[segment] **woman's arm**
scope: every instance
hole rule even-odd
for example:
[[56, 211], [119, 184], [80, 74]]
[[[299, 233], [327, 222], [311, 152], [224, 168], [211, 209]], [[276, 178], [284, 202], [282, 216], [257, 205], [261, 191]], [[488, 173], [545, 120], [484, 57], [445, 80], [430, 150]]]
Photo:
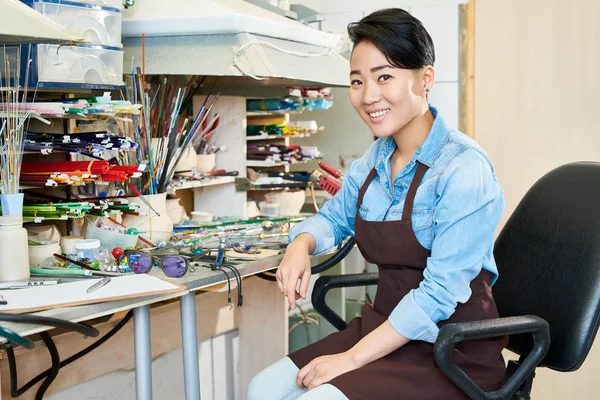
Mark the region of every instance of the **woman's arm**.
[[387, 320], [385, 322], [362, 339], [352, 348], [348, 352], [355, 365], [359, 368], [381, 358], [389, 354], [407, 344], [410, 340], [406, 338], [397, 332]]
[[[346, 174], [340, 191], [314, 216], [303, 221], [292, 228], [289, 235], [290, 244], [287, 248], [283, 259], [276, 273], [277, 280], [280, 291], [286, 295], [291, 308], [294, 309], [298, 298], [306, 299], [306, 295], [311, 275], [310, 254], [319, 254], [340, 243], [344, 238], [354, 235], [354, 222], [358, 192], [362, 183], [370, 170], [369, 161], [378, 150], [378, 142], [374, 142], [366, 153], [359, 159], [352, 163]], [[300, 281], [299, 291], [297, 293], [298, 281]]]
[[313, 360], [298, 372], [296, 382], [299, 387], [306, 387], [310, 390], [330, 381], [336, 377], [345, 373], [359, 368], [381, 358], [408, 343], [409, 341], [396, 332], [392, 326], [387, 321], [366, 336], [347, 352], [323, 356], [317, 358]]

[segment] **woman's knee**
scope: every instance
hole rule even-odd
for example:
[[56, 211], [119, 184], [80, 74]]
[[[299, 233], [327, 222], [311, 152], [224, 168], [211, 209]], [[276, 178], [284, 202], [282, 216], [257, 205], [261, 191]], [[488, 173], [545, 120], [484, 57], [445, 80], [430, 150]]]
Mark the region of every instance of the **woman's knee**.
[[295, 399], [304, 391], [297, 387], [295, 381], [298, 369], [292, 361], [287, 357], [268, 367], [256, 375], [251, 381], [247, 390], [247, 400], [266, 400]]
[[305, 393], [300, 396], [297, 400], [348, 400], [348, 398], [336, 387], [330, 384], [324, 384]]

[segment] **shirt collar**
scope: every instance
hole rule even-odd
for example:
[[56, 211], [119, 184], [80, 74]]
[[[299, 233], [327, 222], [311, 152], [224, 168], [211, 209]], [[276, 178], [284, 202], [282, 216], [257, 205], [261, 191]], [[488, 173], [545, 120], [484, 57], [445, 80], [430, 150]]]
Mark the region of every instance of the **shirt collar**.
[[[446, 122], [435, 107], [429, 106], [430, 111], [434, 117], [434, 121], [430, 131], [424, 141], [415, 153], [409, 165], [413, 164], [415, 159], [431, 168], [441, 151], [448, 138], [448, 128]], [[396, 146], [393, 137], [386, 138], [379, 155], [376, 165], [383, 171], [388, 160], [391, 156]]]
[[439, 114], [437, 108], [429, 106], [431, 112], [434, 118], [434, 122], [430, 131], [425, 140], [415, 154], [415, 159], [431, 168], [438, 157], [449, 136], [447, 124], [443, 117]]

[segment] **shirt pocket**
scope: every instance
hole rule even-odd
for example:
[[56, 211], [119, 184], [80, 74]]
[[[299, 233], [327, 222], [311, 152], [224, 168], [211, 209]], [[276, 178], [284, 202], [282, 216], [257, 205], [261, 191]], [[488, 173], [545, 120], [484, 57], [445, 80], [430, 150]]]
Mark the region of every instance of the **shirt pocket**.
[[433, 222], [434, 218], [434, 209], [423, 209], [421, 210], [413, 210], [412, 215], [412, 222], [413, 230], [417, 239], [421, 244], [424, 248], [431, 249], [431, 247], [434, 235], [434, 226]]

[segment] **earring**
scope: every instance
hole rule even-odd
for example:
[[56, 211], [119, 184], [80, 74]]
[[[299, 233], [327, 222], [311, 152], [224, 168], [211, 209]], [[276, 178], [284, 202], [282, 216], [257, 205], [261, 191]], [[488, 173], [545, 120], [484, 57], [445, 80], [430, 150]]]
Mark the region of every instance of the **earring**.
[[425, 88], [425, 92], [428, 94], [430, 92], [429, 88]]

